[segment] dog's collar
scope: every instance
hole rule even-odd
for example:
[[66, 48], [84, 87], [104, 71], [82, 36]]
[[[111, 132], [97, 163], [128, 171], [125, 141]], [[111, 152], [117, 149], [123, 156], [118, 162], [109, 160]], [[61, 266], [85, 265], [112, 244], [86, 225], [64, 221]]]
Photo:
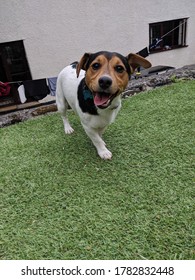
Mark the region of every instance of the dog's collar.
[[92, 92], [90, 91], [85, 82], [85, 81], [84, 77], [80, 82], [79, 87], [78, 85], [78, 90], [77, 92], [79, 105], [81, 109], [84, 113], [88, 113], [92, 115], [98, 115], [97, 109], [94, 103], [93, 96]]
[[92, 93], [89, 89], [85, 83], [83, 85], [83, 96], [85, 101], [88, 99], [93, 99], [93, 97]]

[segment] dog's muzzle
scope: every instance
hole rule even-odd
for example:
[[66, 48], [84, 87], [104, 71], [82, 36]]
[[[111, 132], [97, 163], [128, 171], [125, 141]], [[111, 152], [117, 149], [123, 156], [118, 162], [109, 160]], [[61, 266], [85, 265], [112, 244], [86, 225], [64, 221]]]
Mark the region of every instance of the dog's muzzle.
[[103, 109], [104, 108], [108, 107], [112, 101], [115, 96], [117, 95], [118, 91], [114, 94], [111, 94], [109, 88], [111, 87], [112, 83], [112, 79], [108, 76], [101, 76], [98, 81], [99, 87], [99, 91], [97, 92], [93, 92], [94, 100], [94, 104], [98, 107]]

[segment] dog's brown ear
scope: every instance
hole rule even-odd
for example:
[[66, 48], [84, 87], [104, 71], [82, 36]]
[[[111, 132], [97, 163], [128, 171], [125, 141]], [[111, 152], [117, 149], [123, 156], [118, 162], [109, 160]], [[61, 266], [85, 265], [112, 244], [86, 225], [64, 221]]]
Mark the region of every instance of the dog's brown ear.
[[78, 79], [80, 71], [81, 69], [86, 70], [86, 65], [91, 54], [92, 53], [85, 53], [77, 65], [76, 71], [77, 77]]
[[152, 66], [150, 62], [141, 56], [137, 54], [130, 53], [127, 57], [129, 65], [130, 65], [132, 73], [134, 72], [137, 67], [141, 66], [145, 68], [148, 68]]

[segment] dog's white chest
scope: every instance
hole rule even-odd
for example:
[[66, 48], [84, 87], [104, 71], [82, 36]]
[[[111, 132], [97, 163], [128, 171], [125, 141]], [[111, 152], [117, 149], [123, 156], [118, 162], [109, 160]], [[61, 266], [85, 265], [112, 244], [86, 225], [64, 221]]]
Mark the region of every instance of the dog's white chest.
[[114, 104], [112, 104], [110, 108], [104, 109], [98, 109], [98, 115], [91, 115], [87, 113], [83, 113], [78, 107], [79, 112], [78, 113], [80, 116], [81, 122], [86, 125], [90, 126], [90, 127], [99, 129], [100, 128], [104, 128], [113, 122], [114, 122], [115, 119], [121, 107], [121, 103], [120, 96], [117, 101], [117, 103], [115, 100]]

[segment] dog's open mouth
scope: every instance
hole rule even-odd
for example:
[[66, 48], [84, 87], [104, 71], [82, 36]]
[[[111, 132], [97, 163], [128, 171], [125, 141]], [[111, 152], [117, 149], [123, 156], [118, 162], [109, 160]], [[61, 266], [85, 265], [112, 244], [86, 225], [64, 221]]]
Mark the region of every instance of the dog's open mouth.
[[104, 92], [95, 92], [93, 93], [94, 97], [94, 104], [99, 107], [101, 108], [105, 108], [109, 106], [112, 101], [116, 96], [118, 94], [118, 90], [115, 94], [111, 94]]

